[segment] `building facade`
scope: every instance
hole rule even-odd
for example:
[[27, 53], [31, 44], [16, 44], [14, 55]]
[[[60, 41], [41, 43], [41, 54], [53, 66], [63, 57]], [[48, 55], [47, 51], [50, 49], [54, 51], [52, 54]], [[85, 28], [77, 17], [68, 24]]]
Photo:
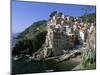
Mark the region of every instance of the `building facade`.
[[47, 31], [48, 31], [47, 35], [48, 41], [47, 39], [48, 43], [48, 48], [51, 48], [53, 53], [53, 55], [58, 56], [56, 55], [61, 55], [65, 52], [64, 51], [68, 50], [68, 49], [73, 47], [74, 46], [73, 42], [74, 40], [73, 39], [74, 37], [72, 36], [74, 36], [71, 30], [71, 25], [68, 24], [69, 20], [70, 22], [69, 16], [66, 16], [62, 14], [62, 16], [61, 17], [56, 15], [53, 16], [53, 17], [48, 20], [47, 27]]

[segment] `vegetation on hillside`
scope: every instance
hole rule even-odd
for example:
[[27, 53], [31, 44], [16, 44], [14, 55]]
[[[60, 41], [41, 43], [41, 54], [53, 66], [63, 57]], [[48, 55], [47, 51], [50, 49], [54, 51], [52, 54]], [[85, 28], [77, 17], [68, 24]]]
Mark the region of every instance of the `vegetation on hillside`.
[[90, 50], [87, 50], [84, 54], [83, 53], [82, 60], [81, 64], [83, 69], [95, 69], [96, 67], [96, 51], [94, 50], [88, 49]]
[[96, 21], [96, 13], [92, 13], [90, 14], [84, 15], [79, 18], [82, 18], [83, 22], [85, 22], [92, 23]]
[[18, 39], [32, 39], [38, 34], [44, 31], [46, 31], [47, 20], [46, 22], [46, 20], [43, 20], [36, 22], [31, 25], [31, 26], [26, 29], [24, 29], [26, 30], [21, 33], [20, 34], [18, 37]]
[[19, 34], [18, 38], [16, 39], [18, 40], [16, 44], [15, 43], [15, 47], [12, 49], [12, 53], [13, 55], [24, 54], [31, 54], [32, 56], [32, 52], [33, 53], [39, 49], [39, 47], [40, 49], [45, 40], [46, 32], [47, 34], [46, 27], [46, 21], [44, 20], [42, 21], [35, 22], [34, 24], [33, 24], [23, 32]]

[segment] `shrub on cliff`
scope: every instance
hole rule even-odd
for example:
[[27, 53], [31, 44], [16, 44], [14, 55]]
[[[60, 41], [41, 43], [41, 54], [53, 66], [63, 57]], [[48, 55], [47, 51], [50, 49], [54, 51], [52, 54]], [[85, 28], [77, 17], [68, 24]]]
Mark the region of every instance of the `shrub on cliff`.
[[82, 62], [81, 63], [83, 68], [86, 69], [95, 69], [96, 67], [96, 51], [94, 50], [88, 49], [90, 50], [88, 50], [83, 54], [82, 58]]

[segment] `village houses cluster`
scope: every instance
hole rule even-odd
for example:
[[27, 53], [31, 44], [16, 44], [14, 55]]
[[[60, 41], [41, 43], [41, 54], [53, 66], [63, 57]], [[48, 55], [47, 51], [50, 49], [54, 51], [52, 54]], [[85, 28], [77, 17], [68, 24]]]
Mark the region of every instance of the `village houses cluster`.
[[74, 46], [74, 44], [73, 43], [67, 43], [69, 42], [65, 39], [69, 39], [67, 38], [71, 39], [72, 42], [76, 41], [75, 40], [75, 36], [74, 38], [75, 35], [76, 30], [77, 31], [79, 35], [78, 38], [79, 36], [79, 40], [82, 45], [84, 45], [86, 42], [86, 37], [85, 39], [86, 35], [85, 34], [88, 29], [88, 32], [91, 33], [94, 28], [94, 23], [87, 23], [87, 24], [81, 21], [83, 20], [75, 17], [67, 16], [63, 14], [60, 15], [60, 17], [58, 11], [56, 14], [49, 18], [47, 25], [47, 29], [48, 33], [47, 36], [48, 40], [48, 44], [49, 48], [52, 48], [54, 52], [53, 51], [54, 55], [57, 55], [62, 54], [63, 50], [65, 50], [69, 48], [73, 48]]

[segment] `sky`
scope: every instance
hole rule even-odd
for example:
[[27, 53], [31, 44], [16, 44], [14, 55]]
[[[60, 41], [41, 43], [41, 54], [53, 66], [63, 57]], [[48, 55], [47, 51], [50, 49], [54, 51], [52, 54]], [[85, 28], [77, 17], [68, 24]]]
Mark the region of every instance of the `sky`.
[[[12, 0], [12, 33], [18, 33], [24, 31], [24, 30], [35, 22], [39, 21], [40, 20], [46, 20], [48, 19], [51, 12], [56, 11], [62, 12], [66, 15], [69, 15], [77, 17], [83, 15], [84, 13], [84, 11], [83, 10], [79, 10], [84, 7], [84, 5], [80, 5], [64, 4], [59, 4], [49, 3], [45, 3], [41, 2], [43, 3], [35, 2], [23, 2]], [[93, 6], [92, 10], [88, 13], [95, 13], [96, 11], [95, 6]]]

